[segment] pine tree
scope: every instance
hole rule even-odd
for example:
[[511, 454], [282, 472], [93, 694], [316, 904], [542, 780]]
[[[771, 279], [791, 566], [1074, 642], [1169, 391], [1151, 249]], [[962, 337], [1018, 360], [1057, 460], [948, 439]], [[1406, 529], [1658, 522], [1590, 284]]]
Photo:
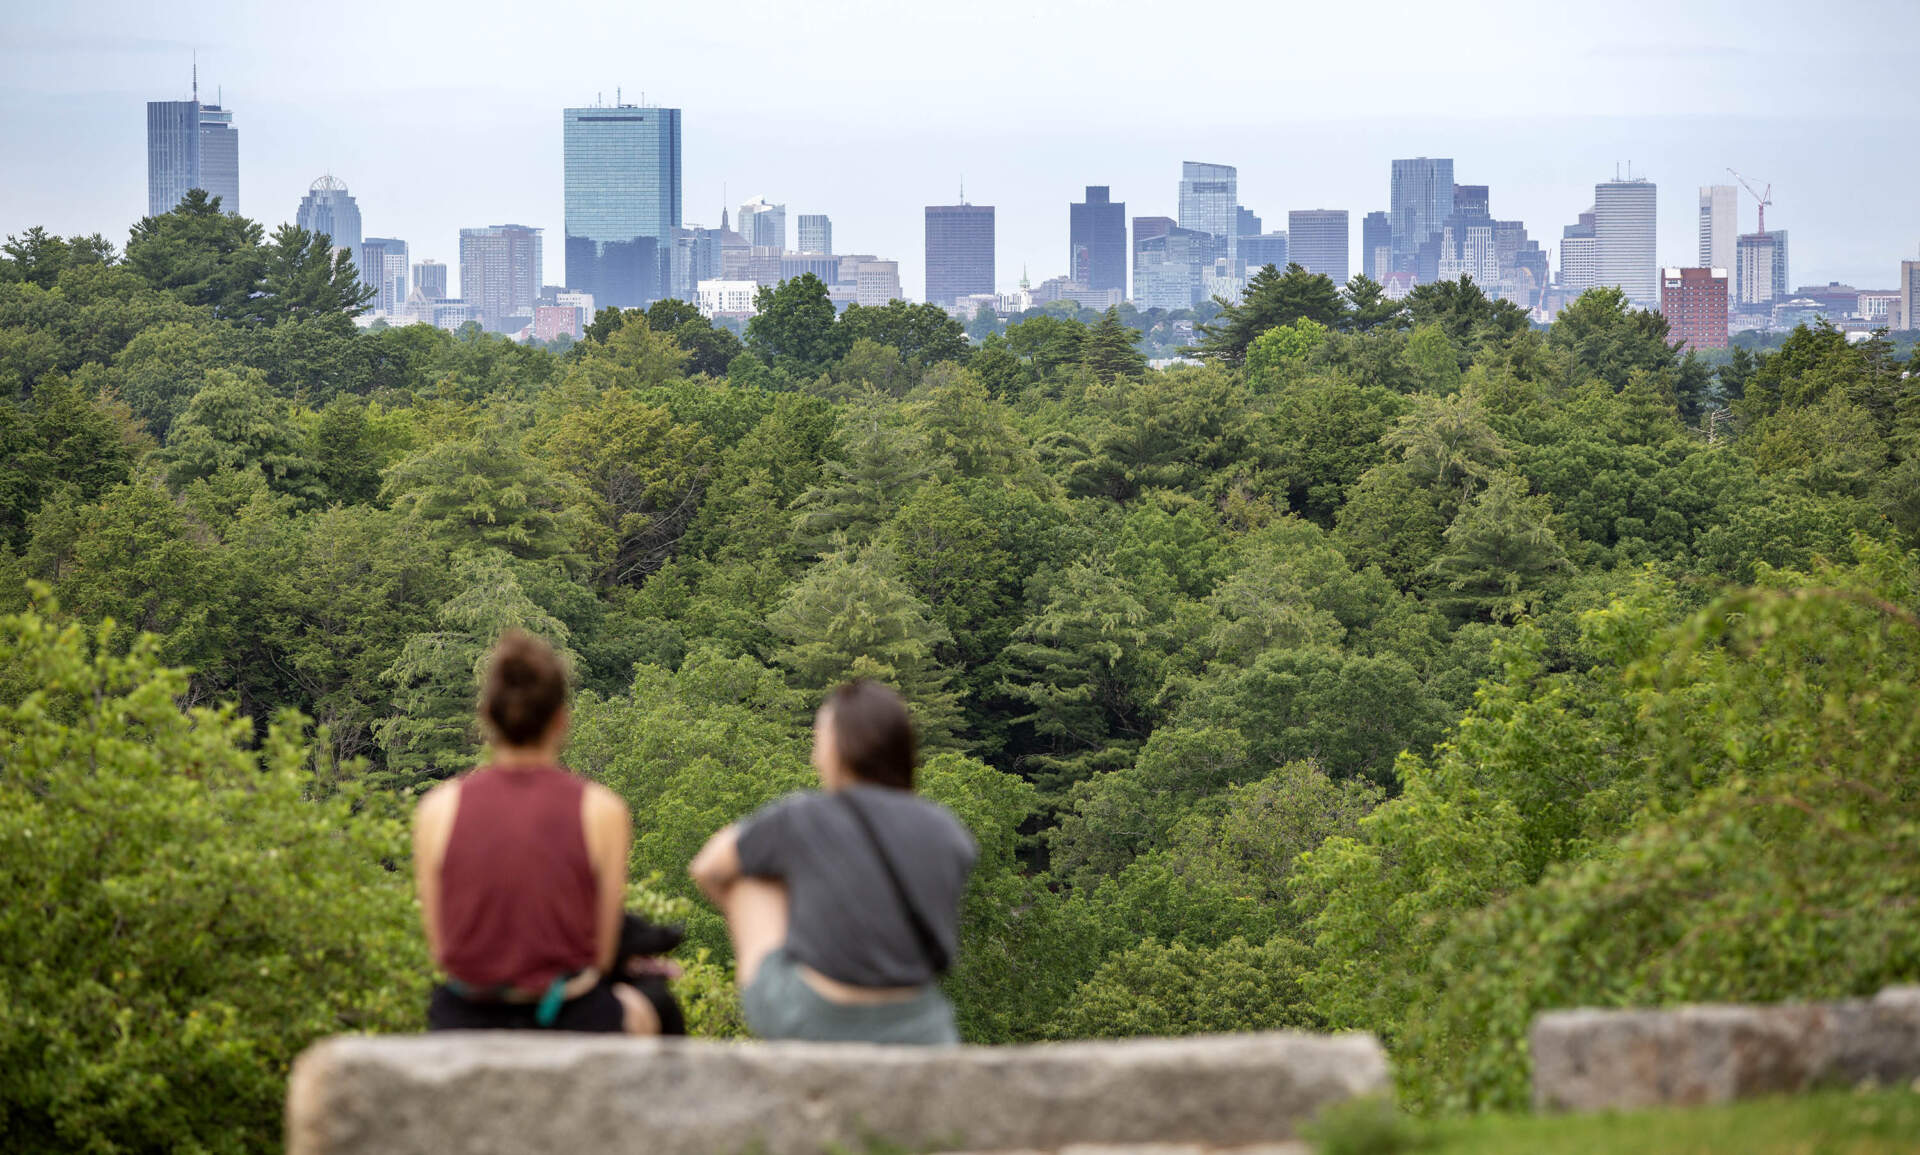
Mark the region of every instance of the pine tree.
[[1484, 615], [1499, 618], [1526, 612], [1542, 580], [1569, 563], [1550, 525], [1551, 508], [1545, 495], [1528, 496], [1526, 479], [1510, 471], [1493, 475], [1477, 498], [1455, 518], [1445, 534], [1446, 548], [1431, 566], [1435, 575], [1445, 580], [1456, 595], [1441, 599], [1443, 607], [1456, 616]]
[[877, 404], [868, 404], [847, 413], [839, 436], [846, 456], [822, 462], [820, 482], [793, 503], [799, 513], [794, 526], [794, 543], [816, 554], [835, 548], [836, 542], [864, 544], [930, 471], [926, 443], [917, 431], [891, 423]]
[[1110, 382], [1119, 377], [1136, 378], [1146, 371], [1146, 357], [1136, 347], [1141, 333], [1120, 323], [1117, 308], [1109, 308], [1098, 323], [1090, 330], [1083, 347], [1084, 363], [1097, 379], [1103, 382]]
[[1294, 262], [1282, 273], [1270, 264], [1255, 274], [1238, 303], [1221, 300], [1222, 311], [1215, 322], [1197, 327], [1204, 339], [1199, 349], [1201, 356], [1218, 359], [1236, 366], [1243, 362], [1249, 346], [1261, 333], [1304, 317], [1330, 328], [1343, 328], [1346, 321], [1346, 305], [1337, 287], [1326, 275], [1310, 273]]

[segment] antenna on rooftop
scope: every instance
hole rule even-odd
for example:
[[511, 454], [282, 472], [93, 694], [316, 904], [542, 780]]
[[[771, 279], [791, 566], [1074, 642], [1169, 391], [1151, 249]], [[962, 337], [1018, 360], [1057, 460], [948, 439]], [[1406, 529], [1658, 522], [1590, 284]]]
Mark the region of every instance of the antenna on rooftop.
[[198, 98], [197, 75], [197, 49], [193, 51], [192, 62], [192, 89], [193, 99], [197, 102]]
[[616, 87], [616, 107], [619, 107], [623, 103], [622, 98], [622, 88], [619, 86]]

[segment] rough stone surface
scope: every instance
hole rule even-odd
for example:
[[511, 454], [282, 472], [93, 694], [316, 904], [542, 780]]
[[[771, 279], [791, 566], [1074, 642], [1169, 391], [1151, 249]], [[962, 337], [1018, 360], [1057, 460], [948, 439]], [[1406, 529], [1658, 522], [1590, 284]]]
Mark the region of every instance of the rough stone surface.
[[754, 1044], [487, 1032], [328, 1040], [308, 1049], [296, 1062], [288, 1092], [288, 1155], [499, 1155], [546, 1152], [672, 1155], [812, 1155], [836, 1145], [856, 1152], [880, 1142], [922, 1151], [1075, 1151], [1152, 1146], [1172, 1155], [1243, 1146], [1275, 1155], [1324, 1104], [1389, 1088], [1387, 1061], [1371, 1035], [1329, 1037], [1284, 1033], [1010, 1047], [896, 1048], [864, 1045]]
[[1905, 1083], [1920, 1076], [1920, 986], [1887, 989], [1873, 999], [1801, 1004], [1693, 1006], [1664, 1010], [1580, 1010], [1542, 1014], [1532, 1026], [1533, 1094], [1536, 1109], [1583, 1111], [1713, 1103], [1820, 1087]]

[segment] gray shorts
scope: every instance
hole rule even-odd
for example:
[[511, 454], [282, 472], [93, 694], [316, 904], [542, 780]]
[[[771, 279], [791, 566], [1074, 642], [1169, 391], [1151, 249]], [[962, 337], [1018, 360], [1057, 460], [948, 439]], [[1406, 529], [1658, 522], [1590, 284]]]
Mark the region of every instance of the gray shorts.
[[757, 1038], [836, 1042], [864, 1042], [890, 1044], [951, 1045], [960, 1042], [951, 1004], [937, 986], [929, 985], [910, 999], [890, 1003], [849, 1005], [830, 1001], [803, 980], [797, 961], [782, 947], [765, 957], [752, 983], [741, 993], [741, 1006], [748, 1027]]

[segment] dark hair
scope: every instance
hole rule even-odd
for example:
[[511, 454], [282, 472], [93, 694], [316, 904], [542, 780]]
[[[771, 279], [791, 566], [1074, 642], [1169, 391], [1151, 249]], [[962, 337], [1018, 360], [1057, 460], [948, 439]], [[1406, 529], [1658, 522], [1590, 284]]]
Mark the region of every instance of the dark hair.
[[914, 789], [917, 758], [917, 738], [906, 704], [896, 692], [881, 683], [858, 679], [841, 685], [831, 692], [824, 705], [830, 709], [829, 720], [839, 758], [850, 772], [864, 782], [907, 790]]
[[569, 677], [564, 661], [549, 643], [521, 629], [510, 630], [502, 636], [492, 652], [480, 701], [480, 713], [506, 745], [529, 746], [545, 734], [554, 717], [566, 703]]

